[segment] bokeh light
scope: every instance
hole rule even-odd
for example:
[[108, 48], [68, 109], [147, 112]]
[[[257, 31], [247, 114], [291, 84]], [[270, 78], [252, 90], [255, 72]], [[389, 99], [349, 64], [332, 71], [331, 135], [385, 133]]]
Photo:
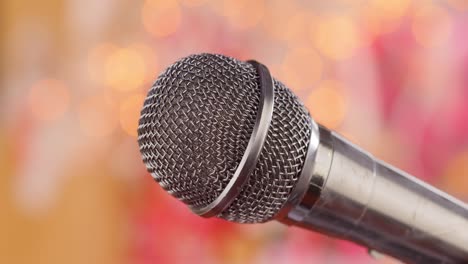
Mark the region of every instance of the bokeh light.
[[444, 190], [458, 197], [464, 198], [468, 197], [468, 151], [465, 151], [458, 154], [453, 157], [448, 163], [445, 170], [443, 179], [442, 184]]
[[293, 49], [288, 52], [285, 57], [282, 66], [282, 76], [287, 85], [292, 89], [298, 91], [303, 89], [307, 87], [312, 87], [315, 83], [321, 79], [323, 70], [323, 64], [319, 54], [315, 50], [311, 49], [303, 48], [299, 48], [297, 49]]
[[118, 112], [118, 108], [113, 100], [108, 96], [104, 94], [98, 94], [89, 97], [85, 99], [79, 104], [78, 109], [78, 116], [80, 128], [85, 135], [95, 138], [101, 138], [109, 135], [115, 130], [118, 121], [116, 115]]
[[105, 76], [106, 84], [117, 90], [124, 91], [130, 91], [139, 87], [144, 81], [146, 73], [146, 65], [143, 56], [133, 49], [127, 48], [120, 48], [110, 54], [106, 61], [105, 68]]
[[310, 31], [316, 28], [317, 18], [309, 11], [298, 11], [288, 19], [285, 19], [285, 21], [282, 21], [286, 26], [282, 35], [283, 40], [287, 42], [290, 47], [312, 46], [311, 45], [310, 41], [307, 37]]
[[130, 44], [127, 48], [136, 52], [144, 61], [144, 66], [145, 64], [144, 70], [140, 73], [144, 76], [143, 83], [153, 83], [155, 78], [160, 70], [160, 59], [154, 48], [144, 42], [137, 42]]
[[347, 58], [351, 56], [358, 45], [359, 36], [358, 31], [351, 18], [343, 16], [328, 16], [330, 17], [325, 17], [319, 20], [317, 27], [312, 29], [312, 37], [314, 40], [319, 51], [329, 58], [338, 60]]
[[287, 41], [290, 34], [287, 33], [290, 31], [289, 21], [296, 15], [298, 11], [298, 7], [295, 1], [272, 0], [264, 7], [266, 8], [265, 15], [262, 20], [262, 28], [269, 34], [274, 38]]
[[401, 18], [405, 15], [412, 3], [412, 0], [394, 0], [390, 1], [386, 0], [369, 0], [361, 11], [361, 15], [363, 16], [364, 20], [364, 26], [369, 28], [372, 34], [376, 34], [387, 33], [396, 29], [401, 23]]
[[90, 81], [97, 85], [102, 85], [105, 83], [106, 75], [106, 62], [108, 57], [109, 57], [118, 50], [117, 46], [111, 43], [107, 42], [103, 42], [96, 45], [88, 52], [87, 65], [87, 74], [89, 75]]
[[68, 89], [62, 81], [54, 79], [44, 79], [39, 81], [38, 81], [31, 87], [28, 98], [29, 105], [31, 113], [39, 120], [44, 121], [52, 121], [57, 119], [61, 117], [68, 108], [69, 104], [70, 97]]
[[452, 32], [452, 22], [450, 16], [447, 11], [443, 8], [435, 5], [424, 5], [416, 10], [414, 17], [413, 16], [412, 30], [414, 37], [421, 45], [426, 46], [438, 46], [448, 39]]
[[336, 80], [323, 80], [310, 94], [306, 102], [306, 106], [310, 109], [313, 116], [316, 121], [332, 129], [336, 129], [341, 124], [345, 117], [347, 104], [343, 91], [343, 84]]
[[221, 10], [220, 6], [217, 7], [218, 11], [230, 21], [231, 26], [240, 30], [254, 27], [259, 23], [262, 18], [264, 14], [265, 4], [265, 0], [252, 1], [246, 0], [224, 0], [218, 3], [223, 6]]
[[177, 0], [146, 0], [143, 5], [141, 13], [142, 21], [145, 28], [150, 34], [156, 37], [165, 37], [176, 32], [179, 27], [181, 23], [182, 15], [180, 6]]
[[119, 110], [120, 116], [120, 123], [123, 130], [129, 135], [135, 137], [137, 136], [138, 121], [139, 119], [141, 108], [142, 108], [145, 96], [144, 94], [134, 94], [123, 101], [121, 105]]
[[199, 6], [204, 4], [209, 0], [182, 0], [181, 3], [188, 7], [194, 7]]

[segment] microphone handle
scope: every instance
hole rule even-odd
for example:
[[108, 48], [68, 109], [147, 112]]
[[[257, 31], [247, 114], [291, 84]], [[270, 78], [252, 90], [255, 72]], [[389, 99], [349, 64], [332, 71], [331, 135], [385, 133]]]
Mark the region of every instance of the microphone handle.
[[[300, 197], [287, 212], [279, 216], [279, 221], [289, 225], [294, 225], [358, 243], [368, 248], [394, 257], [408, 263], [468, 263], [468, 208], [466, 204], [418, 179], [375, 158], [370, 154], [333, 132], [319, 125], [319, 139], [308, 184], [303, 184], [294, 190], [292, 196]], [[300, 188], [306, 189], [305, 193], [296, 193]]]

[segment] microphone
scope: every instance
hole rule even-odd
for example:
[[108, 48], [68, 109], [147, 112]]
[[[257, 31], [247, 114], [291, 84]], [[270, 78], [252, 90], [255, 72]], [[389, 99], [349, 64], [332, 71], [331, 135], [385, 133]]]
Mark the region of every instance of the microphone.
[[187, 205], [195, 213], [204, 217], [217, 217], [237, 223], [259, 223], [276, 220], [286, 224], [320, 232], [326, 235], [352, 241], [370, 249], [392, 256], [408, 263], [468, 263], [468, 205], [400, 170], [380, 161], [334, 132], [316, 123], [299, 99], [281, 82], [272, 78], [266, 66], [254, 61], [242, 61], [221, 55], [209, 54], [197, 54], [180, 59], [162, 73], [149, 91], [141, 112], [138, 130], [138, 141], [143, 160], [149, 172], [164, 190]]

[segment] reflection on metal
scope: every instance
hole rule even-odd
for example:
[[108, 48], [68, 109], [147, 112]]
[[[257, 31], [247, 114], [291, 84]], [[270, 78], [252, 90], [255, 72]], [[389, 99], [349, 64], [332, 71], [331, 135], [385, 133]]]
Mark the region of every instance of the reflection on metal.
[[[371, 249], [392, 256], [409, 263], [468, 263], [468, 209], [467, 205], [402, 171], [380, 161], [335, 133], [320, 126], [319, 131], [320, 142], [316, 154], [308, 190], [302, 194], [303, 198], [285, 214], [279, 216], [279, 220], [287, 224], [299, 226], [343, 239], [354, 241]], [[301, 196], [297, 192], [294, 196]]]

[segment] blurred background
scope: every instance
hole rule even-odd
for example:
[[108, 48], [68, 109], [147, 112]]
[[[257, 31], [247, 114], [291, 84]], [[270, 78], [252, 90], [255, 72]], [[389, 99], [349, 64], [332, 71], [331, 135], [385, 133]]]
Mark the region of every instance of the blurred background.
[[143, 100], [152, 83], [163, 69], [179, 58], [197, 52], [221, 53], [243, 59], [255, 59], [269, 66], [274, 76], [287, 84], [306, 104], [315, 119], [383, 159], [425, 180], [464, 201], [468, 200], [468, 2], [464, 0], [329, 0], [325, 1], [233, 0], [45, 0], [39, 1], [1, 0], [0, 8], [0, 263], [264, 263], [397, 263], [389, 259], [372, 260], [365, 249], [352, 244], [276, 223], [257, 225], [233, 224], [214, 219], [203, 219], [193, 214], [184, 205], [165, 193], [150, 177], [141, 160], [136, 139], [136, 127]]

